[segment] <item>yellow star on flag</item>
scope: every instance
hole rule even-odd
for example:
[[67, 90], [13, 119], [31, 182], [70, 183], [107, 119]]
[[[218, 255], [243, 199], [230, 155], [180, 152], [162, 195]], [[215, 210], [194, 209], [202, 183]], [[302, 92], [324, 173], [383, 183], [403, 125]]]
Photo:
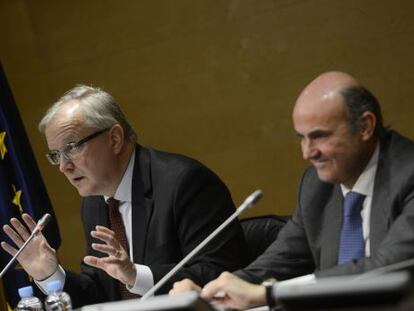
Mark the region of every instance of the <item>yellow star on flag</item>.
[[21, 190], [17, 190], [15, 185], [12, 185], [15, 195], [12, 201], [12, 203], [16, 205], [19, 209], [21, 215], [23, 212], [23, 208], [21, 204], [21, 198], [22, 192]]
[[5, 143], [6, 132], [0, 132], [0, 153], [1, 159], [4, 159], [5, 155], [7, 151], [7, 149]]
[[10, 306], [7, 302], [7, 307], [8, 311], [14, 311]]

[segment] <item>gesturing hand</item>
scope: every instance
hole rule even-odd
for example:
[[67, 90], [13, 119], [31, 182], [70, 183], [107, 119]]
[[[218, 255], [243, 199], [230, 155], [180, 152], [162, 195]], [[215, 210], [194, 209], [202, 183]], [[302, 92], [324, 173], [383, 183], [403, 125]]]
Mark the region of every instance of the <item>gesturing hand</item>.
[[[37, 280], [43, 280], [50, 276], [56, 271], [58, 263], [56, 252], [48, 243], [44, 236], [40, 232], [36, 237], [35, 236], [18, 257], [17, 259], [27, 273]], [[19, 249], [29, 237], [30, 234], [26, 227], [16, 218], [12, 218], [10, 221], [11, 226], [9, 225], [4, 225], [3, 230], [7, 235], [15, 244]], [[29, 214], [23, 214], [22, 217], [24, 222], [30, 230], [30, 232], [34, 230], [36, 223]], [[18, 249], [3, 241], [1, 245], [4, 250], [13, 256], [17, 253]]]
[[95, 231], [91, 231], [91, 236], [104, 242], [104, 244], [94, 243], [91, 245], [94, 250], [107, 254], [109, 256], [101, 258], [93, 256], [87, 256], [84, 258], [84, 262], [89, 265], [103, 270], [112, 277], [127, 285], [132, 286], [134, 285], [136, 277], [136, 273], [134, 265], [131, 261], [126, 251], [117, 240], [113, 231], [103, 226], [96, 226]]

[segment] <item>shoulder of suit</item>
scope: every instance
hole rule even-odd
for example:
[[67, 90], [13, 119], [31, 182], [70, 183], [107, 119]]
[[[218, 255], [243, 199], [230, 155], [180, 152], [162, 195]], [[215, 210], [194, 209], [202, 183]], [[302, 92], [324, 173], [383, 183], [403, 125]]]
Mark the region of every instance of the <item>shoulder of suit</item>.
[[394, 165], [408, 169], [411, 167], [414, 169], [414, 142], [410, 139], [394, 131], [390, 130], [385, 138], [381, 141], [380, 148], [380, 158], [384, 161], [388, 161]]
[[394, 151], [397, 152], [403, 150], [407, 153], [411, 154], [414, 153], [414, 142], [410, 139], [409, 138], [402, 135], [395, 131], [391, 130], [387, 133], [387, 134], [385, 138], [381, 141], [381, 147], [383, 147], [383, 149], [389, 149], [390, 152]]
[[149, 147], [145, 147], [151, 158], [151, 162], [153, 165], [153, 161], [156, 161], [156, 164], [172, 165], [172, 166], [185, 168], [186, 167], [204, 167], [206, 166], [197, 160], [187, 156], [181, 154], [164, 151], [157, 150]]

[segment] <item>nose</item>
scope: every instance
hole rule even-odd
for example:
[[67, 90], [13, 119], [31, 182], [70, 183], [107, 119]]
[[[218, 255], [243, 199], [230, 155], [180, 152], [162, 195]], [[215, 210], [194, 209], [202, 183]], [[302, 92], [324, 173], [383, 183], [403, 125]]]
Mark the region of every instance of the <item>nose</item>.
[[72, 170], [73, 170], [74, 166], [72, 161], [67, 159], [63, 156], [61, 156], [60, 159], [59, 166], [59, 170], [63, 173], [68, 172]]
[[303, 138], [301, 144], [303, 159], [308, 160], [309, 160], [317, 156], [318, 152], [312, 140], [305, 138]]

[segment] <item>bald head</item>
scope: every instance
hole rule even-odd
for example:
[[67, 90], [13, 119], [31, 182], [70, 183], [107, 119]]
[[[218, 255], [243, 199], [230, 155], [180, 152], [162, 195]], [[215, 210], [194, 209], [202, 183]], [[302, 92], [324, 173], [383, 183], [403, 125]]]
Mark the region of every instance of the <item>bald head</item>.
[[382, 128], [381, 115], [378, 103], [374, 96], [368, 91], [353, 77], [343, 72], [327, 72], [314, 79], [302, 92], [297, 100], [293, 113], [293, 121], [296, 132], [301, 139], [301, 145], [304, 159], [309, 160], [315, 167], [321, 180], [334, 183], [338, 182], [351, 187], [361, 173], [371, 156], [376, 146], [378, 123]]
[[326, 103], [330, 102], [329, 100], [336, 96], [341, 95], [340, 92], [345, 89], [353, 87], [359, 87], [361, 86], [357, 80], [348, 74], [341, 72], [333, 71], [331, 72], [323, 73], [311, 82], [302, 92], [296, 102], [295, 109], [314, 109], [315, 102], [319, 103], [322, 102]]
[[375, 125], [374, 136], [378, 138], [384, 135], [386, 131], [383, 122], [381, 110], [377, 99], [353, 77], [347, 73], [336, 71], [331, 71], [322, 74], [309, 83], [301, 93], [296, 102], [293, 113], [310, 112], [317, 112], [322, 110], [333, 109], [332, 105], [340, 105], [348, 120], [349, 126], [351, 131], [356, 131], [360, 125], [361, 116], [366, 112], [371, 112], [375, 118]]

